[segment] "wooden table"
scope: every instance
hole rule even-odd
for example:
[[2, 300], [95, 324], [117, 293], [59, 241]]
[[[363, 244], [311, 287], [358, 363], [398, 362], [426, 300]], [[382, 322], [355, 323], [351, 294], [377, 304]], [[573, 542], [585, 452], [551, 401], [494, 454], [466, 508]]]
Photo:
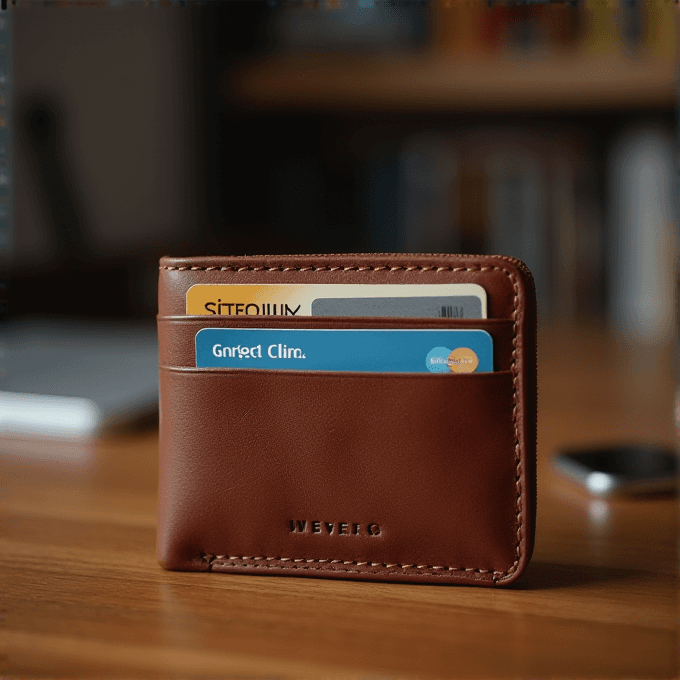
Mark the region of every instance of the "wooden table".
[[558, 445], [629, 439], [674, 443], [672, 407], [674, 389], [670, 352], [659, 348], [646, 351], [614, 342], [597, 332], [550, 331], [541, 332], [539, 390], [539, 506], [536, 553], [526, 575], [511, 589], [343, 582], [293, 578], [164, 572], [154, 557], [157, 465], [157, 432], [129, 434], [97, 443], [89, 452], [24, 445], [25, 455], [3, 455], [2, 612], [8, 676], [31, 678], [393, 678], [397, 677], [534, 678], [669, 678], [678, 676], [677, 499], [665, 498], [608, 502], [593, 500], [552, 473], [549, 460]]

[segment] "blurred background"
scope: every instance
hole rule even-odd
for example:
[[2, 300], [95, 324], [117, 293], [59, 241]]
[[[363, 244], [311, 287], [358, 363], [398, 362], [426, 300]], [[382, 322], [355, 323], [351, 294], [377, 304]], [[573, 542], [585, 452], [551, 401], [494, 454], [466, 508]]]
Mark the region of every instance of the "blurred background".
[[[2, 90], [11, 132], [0, 175], [4, 264], [9, 282], [5, 350], [11, 357], [2, 394], [56, 395], [89, 399], [78, 415], [83, 430], [153, 412], [156, 392], [154, 318], [158, 259], [162, 255], [345, 252], [436, 252], [497, 253], [521, 258], [536, 278], [541, 328], [561, 338], [565, 329], [603, 329], [661, 353], [674, 345], [677, 235], [675, 202], [677, 168], [676, 3], [664, 0], [507, 3], [403, 0], [297, 0], [121, 3], [111, 2], [18, 3], [2, 15], [11, 82]], [[5, 430], [27, 428], [22, 418], [5, 420]], [[58, 416], [41, 425], [56, 433]], [[74, 367], [88, 378], [73, 382]], [[48, 407], [34, 400], [35, 413]]]
[[[587, 0], [511, 3], [483, 0], [0, 0], [0, 501], [3, 584], [0, 607], [9, 636], [5, 652], [17, 677], [238, 678], [292, 677], [557, 677], [678, 677], [678, 505], [667, 484], [644, 496], [608, 496], [599, 470], [577, 485], [558, 470], [558, 451], [644, 443], [637, 472], [656, 474], [649, 444], [668, 449], [677, 463], [680, 410], [676, 317], [679, 182], [677, 53], [678, 3], [667, 0]], [[356, 251], [494, 253], [524, 259], [535, 275], [539, 303], [537, 543], [527, 575], [510, 592], [465, 593], [457, 589], [391, 591], [292, 579], [203, 579], [162, 571], [154, 559], [159, 469], [157, 338], [155, 322], [159, 257]], [[226, 493], [240, 481], [215, 477]]]

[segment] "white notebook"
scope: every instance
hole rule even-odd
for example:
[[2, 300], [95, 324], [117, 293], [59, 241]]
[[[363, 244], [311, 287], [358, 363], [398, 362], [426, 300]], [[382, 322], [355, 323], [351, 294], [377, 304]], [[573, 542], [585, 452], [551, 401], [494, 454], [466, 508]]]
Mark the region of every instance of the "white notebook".
[[134, 323], [127, 321], [30, 318], [6, 322], [0, 326], [0, 368], [3, 372], [0, 378], [0, 434], [4, 436], [39, 437], [74, 440], [92, 438], [111, 428], [133, 425], [141, 419], [153, 416], [158, 407], [157, 333], [155, 325]]

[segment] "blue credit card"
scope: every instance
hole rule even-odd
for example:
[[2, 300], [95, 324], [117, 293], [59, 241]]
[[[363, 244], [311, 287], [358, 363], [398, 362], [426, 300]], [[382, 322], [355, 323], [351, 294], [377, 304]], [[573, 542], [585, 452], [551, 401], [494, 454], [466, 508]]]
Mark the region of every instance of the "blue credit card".
[[202, 368], [229, 368], [372, 372], [445, 373], [493, 372], [492, 337], [484, 330], [452, 329], [442, 330], [422, 329], [251, 329], [207, 328], [196, 333], [196, 366]]

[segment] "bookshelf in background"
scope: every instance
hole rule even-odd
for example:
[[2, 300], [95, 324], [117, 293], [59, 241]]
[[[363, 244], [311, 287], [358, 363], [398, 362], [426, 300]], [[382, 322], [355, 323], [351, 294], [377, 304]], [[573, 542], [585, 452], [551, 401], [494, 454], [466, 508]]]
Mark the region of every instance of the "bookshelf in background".
[[592, 54], [625, 50], [642, 51], [662, 57], [671, 57], [676, 48], [675, 26], [677, 10], [677, 0], [571, 0], [567, 2], [544, 0], [517, 2], [501, 0], [431, 0], [424, 2], [405, 0], [358, 0], [346, 2], [271, 0], [268, 26], [269, 48], [279, 52], [320, 51], [326, 52], [359, 51], [368, 54], [389, 50], [424, 49], [457, 57], [496, 57], [514, 53], [524, 54], [551, 51], [584, 50]]
[[677, 3], [673, 0], [588, 0], [579, 3], [547, 2], [528, 4], [497, 2], [479, 2], [467, 0], [440, 0], [431, 3], [431, 47], [433, 51], [459, 56], [500, 56], [513, 53], [526, 54], [550, 51], [560, 52], [582, 50], [594, 56], [626, 51], [643, 52], [659, 57], [670, 58], [676, 51], [676, 25]]
[[[541, 318], [571, 322], [606, 317], [613, 309], [612, 287], [619, 285], [610, 251], [618, 228], [607, 209], [632, 187], [627, 179], [614, 189], [605, 182], [607, 146], [628, 117], [667, 119], [677, 104], [677, 3], [664, 0], [629, 1], [588, 0], [575, 6], [559, 3], [513, 5], [436, 0], [423, 7], [428, 31], [409, 14], [412, 30], [410, 49], [407, 30], [389, 50], [384, 40], [376, 50], [339, 45], [321, 54], [297, 47], [294, 40], [279, 42], [273, 49], [225, 74], [222, 83], [226, 96], [246, 115], [252, 111], [273, 116], [312, 116], [333, 121], [352, 120], [365, 148], [355, 158], [356, 204], [362, 206], [362, 250], [426, 252], [438, 251], [507, 253], [525, 260], [536, 276]], [[396, 124], [404, 127], [387, 145], [366, 137], [364, 127]], [[363, 1], [362, 12], [383, 11], [388, 3]], [[596, 121], [597, 117], [612, 119], [610, 130]], [[551, 122], [538, 134], [536, 120]]]
[[391, 158], [385, 155], [370, 161], [366, 182], [374, 184], [367, 193], [372, 198], [365, 215], [369, 249], [383, 249], [388, 234], [390, 248], [398, 252], [427, 252], [502, 253], [524, 260], [535, 276], [540, 316], [568, 322], [586, 318], [600, 318], [604, 315], [605, 253], [606, 236], [602, 208], [595, 178], [596, 152], [584, 133], [543, 131], [527, 126], [503, 127], [486, 124], [452, 132], [441, 128], [407, 135]]
[[[262, 56], [225, 75], [222, 87], [242, 105], [257, 107], [334, 109], [469, 110], [497, 107], [507, 110], [564, 110], [620, 107], [673, 106], [675, 95], [678, 23], [680, 12], [675, 0], [587, 0], [576, 4], [556, 2], [521, 4], [468, 0], [434, 0], [418, 8], [415, 4], [376, 0], [329, 10], [298, 9], [273, 11], [269, 18], [270, 32], [279, 39], [273, 40]], [[289, 25], [305, 26], [305, 30], [288, 31]], [[331, 42], [322, 49], [324, 35]]]

